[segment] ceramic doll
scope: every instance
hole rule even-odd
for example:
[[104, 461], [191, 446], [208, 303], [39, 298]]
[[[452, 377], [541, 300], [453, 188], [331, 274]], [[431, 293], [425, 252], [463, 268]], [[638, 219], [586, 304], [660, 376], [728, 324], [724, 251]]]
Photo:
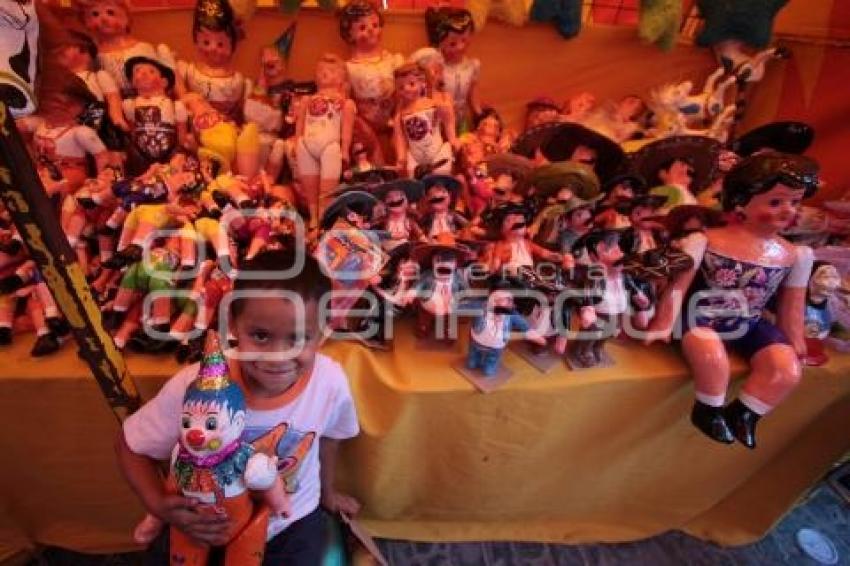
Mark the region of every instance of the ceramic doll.
[[497, 153], [489, 156], [476, 167], [467, 173], [467, 190], [464, 198], [472, 220], [471, 235], [475, 237], [482, 237], [486, 234], [486, 230], [482, 225], [482, 219], [488, 215], [489, 211], [503, 204], [512, 202], [517, 203], [523, 200], [527, 180], [532, 168], [531, 162], [522, 156], [509, 153]]
[[408, 57], [407, 62], [415, 64], [424, 69], [427, 75], [428, 81], [431, 87], [431, 97], [440, 104], [446, 104], [453, 105], [453, 101], [450, 95], [445, 89], [443, 73], [444, 65], [444, 60], [440, 51], [432, 47], [424, 47], [415, 51]]
[[356, 108], [354, 102], [346, 96], [346, 70], [343, 61], [334, 54], [326, 54], [317, 62], [316, 79], [318, 90], [316, 94], [302, 98], [296, 124], [296, 152], [298, 177], [302, 190], [310, 205], [311, 218], [316, 219], [320, 218], [332, 197], [331, 192], [338, 184], [350, 152]]
[[[290, 511], [290, 504], [277, 468], [277, 459], [258, 452], [241, 438], [245, 426], [246, 400], [240, 384], [230, 378], [228, 364], [215, 333], [209, 331], [197, 378], [188, 387], [183, 399], [179, 441], [174, 451], [166, 489], [197, 500], [210, 512], [225, 512], [229, 519], [228, 541], [224, 548], [223, 564], [227, 566], [258, 566], [262, 563], [269, 514], [287, 516]], [[204, 566], [209, 558], [211, 547], [198, 543], [176, 527], [170, 526], [170, 555], [174, 563]], [[143, 544], [153, 540], [164, 524], [157, 518], [149, 514], [135, 530], [134, 539]], [[260, 506], [252, 500], [251, 490], [262, 494]]]
[[436, 175], [423, 178], [421, 182], [425, 191], [424, 198], [424, 209], [420, 224], [423, 232], [429, 241], [433, 241], [441, 235], [446, 234], [456, 235], [459, 231], [469, 225], [469, 220], [453, 209], [455, 205], [461, 185], [455, 178], [449, 176]]
[[232, 61], [237, 42], [240, 38], [239, 26], [243, 23], [238, 20], [233, 8], [228, 0], [198, 0], [194, 12], [192, 35], [199, 61], [195, 62], [180, 61], [177, 66], [176, 94], [182, 98], [189, 92], [198, 93], [229, 120], [238, 124], [242, 121], [245, 97], [251, 90], [250, 82], [240, 73], [233, 68]]
[[455, 133], [453, 108], [430, 96], [430, 84], [425, 70], [415, 64], [406, 64], [395, 70], [396, 94], [398, 101], [397, 113], [394, 118], [394, 133], [393, 137], [398, 169], [413, 177], [416, 167], [426, 167], [434, 174], [451, 174], [453, 160], [453, 149], [460, 147]]
[[[129, 0], [75, 0], [80, 20], [97, 46], [97, 55], [100, 68], [107, 72], [117, 85], [122, 98], [134, 96], [135, 92], [124, 71], [126, 60], [143, 51], [149, 52], [155, 49], [151, 44], [137, 39], [130, 32], [131, 9]], [[169, 48], [160, 44], [155, 50], [163, 52]]]
[[385, 214], [383, 218], [375, 224], [375, 228], [386, 232], [386, 238], [382, 240], [382, 245], [385, 251], [389, 253], [396, 247], [405, 243], [414, 243], [424, 241], [425, 237], [411, 208], [412, 205], [418, 202], [422, 194], [422, 185], [418, 182], [410, 180], [398, 180], [379, 185], [373, 192], [378, 199], [384, 204]]
[[166, 163], [179, 145], [185, 143], [187, 130], [187, 110], [181, 101], [173, 101], [167, 94], [174, 84], [173, 60], [168, 59], [169, 53], [143, 52], [128, 59], [125, 64], [125, 73], [136, 92], [136, 96], [123, 100], [124, 115], [131, 126], [130, 140], [126, 170], [129, 176], [141, 175], [153, 162]]
[[66, 69], [58, 67], [51, 71], [49, 79], [45, 79], [39, 95], [38, 113], [18, 120], [18, 126], [23, 132], [32, 133], [39, 175], [48, 195], [58, 194], [63, 195], [73, 194], [89, 176], [87, 156], [94, 157], [97, 172], [104, 168], [110, 161], [109, 152], [95, 131], [89, 127], [81, 125], [78, 120], [87, 104], [95, 100], [81, 79]]
[[17, 299], [12, 290], [16, 285], [12, 285], [13, 280], [8, 278], [16, 276], [20, 279], [23, 272], [18, 273], [23, 264], [27, 261], [28, 257], [22, 239], [13, 225], [5, 208], [0, 204], [0, 346], [12, 344], [13, 334], [13, 328]]
[[469, 283], [461, 269], [472, 260], [473, 254], [469, 249], [455, 244], [451, 235], [444, 235], [434, 244], [423, 244], [413, 247], [411, 254], [412, 259], [417, 262], [422, 270], [419, 280], [416, 285], [416, 315], [415, 336], [421, 340], [433, 340], [445, 344], [452, 344], [457, 339], [452, 331], [451, 322], [452, 313], [457, 309], [461, 292], [469, 289]]
[[84, 33], [73, 29], [68, 31], [67, 39], [58, 47], [55, 55], [59, 63], [83, 80], [96, 101], [89, 105], [84, 114], [83, 123], [98, 131], [100, 138], [111, 151], [123, 151], [126, 142], [123, 132], [129, 132], [130, 128], [124, 117], [121, 94], [115, 81], [109, 73], [97, 67], [97, 47], [92, 39]]
[[632, 199], [629, 208], [629, 227], [623, 229], [621, 237], [622, 247], [627, 255], [644, 253], [649, 250], [661, 248], [666, 245], [667, 235], [664, 225], [660, 220], [658, 213], [666, 203], [666, 198], [659, 195], [641, 195]]
[[[347, 4], [341, 9], [339, 22], [340, 35], [350, 48], [350, 56], [346, 63], [349, 82], [357, 109], [358, 123], [367, 133], [366, 137], [371, 138], [375, 135], [389, 132], [395, 109], [393, 96], [395, 85], [393, 72], [405, 62], [402, 54], [389, 52], [382, 47], [382, 38], [383, 18], [375, 5], [367, 0], [356, 0]], [[375, 147], [376, 153], [375, 158], [380, 165], [384, 160], [379, 153], [379, 148]]]
[[802, 359], [806, 365], [817, 366], [825, 364], [829, 359], [824, 349], [824, 340], [828, 337], [831, 330], [833, 320], [829, 307], [830, 300], [834, 298], [841, 283], [841, 278], [836, 268], [832, 264], [821, 262], [816, 262], [813, 267], [811, 276], [807, 289], [804, 323], [804, 331], [806, 343], [806, 356]]
[[541, 346], [546, 346], [546, 339], [531, 328], [527, 320], [515, 309], [513, 293], [517, 290], [517, 282], [509, 278], [499, 277], [492, 282], [486, 304], [481, 315], [475, 318], [471, 326], [466, 363], [466, 368], [470, 370], [479, 370], [486, 377], [493, 377], [498, 373], [503, 353], [514, 331], [522, 333], [523, 338]]
[[[812, 251], [808, 248], [794, 246], [778, 234], [793, 222], [801, 200], [816, 191], [818, 167], [814, 161], [800, 156], [776, 153], [753, 156], [741, 162], [725, 178], [721, 198], [724, 210], [735, 215], [737, 222], [694, 234], [681, 245], [693, 257], [695, 267], [676, 278], [662, 297], [650, 329], [649, 340], [669, 337], [679, 310], [684, 305], [682, 351], [692, 370], [695, 382], [696, 399], [691, 415], [692, 424], [713, 440], [724, 443], [739, 441], [750, 449], [756, 446], [756, 425], [760, 418], [776, 407], [797, 385], [801, 376], [799, 359], [805, 355], [804, 317], [806, 289], [812, 265]], [[724, 408], [730, 376], [727, 348], [735, 350], [749, 361], [750, 372], [737, 399]], [[777, 298], [775, 324], [765, 317], [766, 306], [773, 297]], [[683, 304], [682, 295], [689, 287], [693, 296]]]
[[561, 113], [561, 109], [555, 101], [548, 97], [539, 97], [534, 99], [526, 104], [526, 112], [523, 131], [528, 131], [538, 126], [559, 121]]
[[578, 123], [583, 123], [588, 120], [596, 105], [596, 99], [594, 95], [588, 92], [581, 92], [569, 98], [564, 106], [565, 112], [561, 114], [560, 120], [564, 121]]
[[9, 109], [11, 114], [15, 119], [30, 115], [35, 111], [37, 106], [36, 91], [36, 82], [39, 71], [38, 66], [39, 56], [44, 57], [39, 52], [39, 34], [48, 31], [36, 8], [37, 2], [15, 2], [7, 1], [0, 7], [3, 17], [0, 21], [0, 53], [5, 54], [0, 60], [0, 97]]
[[646, 193], [646, 184], [641, 176], [630, 172], [624, 172], [616, 175], [602, 185], [602, 197], [595, 211], [593, 222], [598, 228], [607, 229], [624, 229], [632, 225], [628, 214], [631, 209], [631, 203], [638, 196]]
[[576, 254], [585, 255], [588, 259], [587, 264], [579, 264], [575, 274], [576, 284], [588, 294], [578, 308], [581, 334], [573, 343], [574, 348], [570, 355], [574, 367], [589, 368], [606, 363], [604, 349], [607, 340], [617, 336], [625, 324], [630, 324], [630, 328], [646, 329], [654, 300], [651, 286], [646, 282], [624, 272], [622, 268], [623, 253], [620, 242], [620, 233], [612, 230], [590, 231], [577, 241], [573, 248]]
[[425, 16], [429, 42], [434, 47], [439, 48], [443, 61], [443, 88], [453, 101], [457, 130], [459, 134], [472, 130], [473, 120], [482, 110], [478, 97], [478, 87], [480, 72], [480, 60], [466, 55], [475, 26], [470, 12], [464, 8], [443, 7], [427, 9]]
[[493, 210], [492, 219], [490, 223], [491, 230], [498, 232], [499, 239], [491, 250], [489, 265], [490, 274], [502, 274], [515, 276], [521, 267], [533, 267], [535, 258], [538, 260], [552, 262], [559, 266], [562, 262], [571, 260], [560, 253], [545, 248], [533, 242], [527, 233], [531, 218], [530, 210], [525, 205], [508, 203], [500, 206]]
[[531, 175], [529, 181], [533, 186], [534, 195], [528, 200], [537, 212], [529, 229], [529, 233], [535, 242], [551, 250], [559, 250], [559, 241], [564, 212], [566, 208], [571, 208], [571, 204], [575, 204], [577, 199], [588, 203], [588, 209], [598, 201], [599, 182], [595, 174], [587, 167], [576, 163], [564, 162], [537, 167]]

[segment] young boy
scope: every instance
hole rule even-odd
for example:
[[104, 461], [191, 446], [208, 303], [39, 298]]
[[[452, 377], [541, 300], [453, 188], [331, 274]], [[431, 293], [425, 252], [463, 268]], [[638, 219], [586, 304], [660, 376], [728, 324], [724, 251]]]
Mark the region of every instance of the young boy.
[[[339, 364], [316, 352], [321, 338], [320, 303], [324, 294], [330, 291], [330, 282], [314, 259], [307, 255], [300, 273], [286, 280], [274, 275], [296, 263], [293, 252], [271, 251], [260, 254], [240, 270], [230, 311], [230, 325], [238, 341], [237, 355], [230, 359], [231, 377], [243, 387], [248, 408], [243, 439], [253, 444], [258, 451], [278, 456], [278, 466], [291, 501], [292, 513], [287, 517], [270, 517], [264, 564], [319, 565], [325, 540], [320, 504], [330, 512], [357, 513], [360, 503], [334, 489], [335, 462], [339, 441], [356, 436], [360, 430], [346, 375]], [[211, 513], [193, 500], [166, 492], [156, 462], [168, 458], [179, 437], [182, 400], [186, 389], [199, 372], [197, 363], [178, 372], [151, 401], [125, 421], [116, 446], [119, 464], [125, 476], [150, 513], [175, 526], [199, 542], [219, 546], [227, 542], [228, 517]], [[167, 564], [167, 539], [163, 534], [151, 547], [151, 553], [163, 552], [160, 559]], [[270, 276], [258, 278], [263, 271]], [[239, 291], [248, 293], [239, 299]]]

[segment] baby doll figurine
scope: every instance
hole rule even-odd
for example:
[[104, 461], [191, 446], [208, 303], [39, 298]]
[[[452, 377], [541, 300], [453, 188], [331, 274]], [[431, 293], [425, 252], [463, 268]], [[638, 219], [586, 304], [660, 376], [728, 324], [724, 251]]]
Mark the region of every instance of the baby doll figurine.
[[[126, 98], [135, 94], [129, 79], [125, 76], [125, 63], [131, 57], [139, 53], [154, 51], [153, 46], [149, 43], [141, 41], [132, 36], [130, 32], [130, 0], [75, 0], [81, 22], [94, 40], [97, 47], [97, 55], [100, 67], [110, 75], [118, 87], [121, 97]], [[169, 51], [165, 45], [159, 45], [156, 50], [160, 52]]]
[[[245, 396], [238, 382], [231, 380], [227, 362], [214, 332], [209, 332], [197, 379], [189, 385], [184, 396], [180, 438], [174, 452], [166, 489], [197, 500], [211, 512], [225, 512], [230, 523], [223, 561], [224, 566], [259, 566], [263, 560], [269, 514], [286, 515], [290, 512], [290, 504], [277, 468], [277, 459], [258, 452], [248, 443], [241, 440], [247, 408]], [[207, 563], [211, 547], [197, 542], [172, 525], [170, 529], [170, 555], [173, 563], [203, 565]], [[149, 514], [135, 530], [134, 537], [139, 543], [150, 543], [163, 525], [159, 519]], [[256, 508], [249, 491], [262, 492], [264, 505]]]
[[[799, 359], [805, 355], [804, 317], [806, 290], [812, 264], [811, 248], [794, 246], [779, 234], [794, 221], [802, 199], [813, 194], [818, 186], [818, 165], [807, 157], [778, 153], [765, 153], [746, 158], [725, 176], [721, 197], [723, 210], [738, 217], [735, 223], [695, 233], [681, 242], [682, 247], [694, 259], [694, 267], [675, 278], [662, 297], [650, 328], [649, 340], [669, 337], [680, 308], [684, 305], [682, 350], [695, 379], [696, 399], [691, 415], [692, 423], [711, 439], [724, 443], [739, 441], [750, 449], [756, 446], [756, 425], [760, 418], [781, 403], [799, 383], [801, 372]], [[750, 372], [737, 399], [724, 408], [730, 376], [727, 347], [735, 350], [750, 362]], [[776, 299], [775, 323], [768, 321], [763, 312], [774, 295]], [[690, 288], [692, 298], [683, 304], [681, 296]]]
[[382, 48], [382, 38], [383, 18], [374, 4], [367, 0], [355, 0], [342, 7], [340, 14], [340, 36], [351, 47], [350, 56], [346, 63], [349, 80], [361, 125], [372, 134], [388, 132], [395, 109], [393, 96], [395, 84], [393, 72], [405, 62], [403, 56], [398, 53], [392, 53]]
[[97, 46], [89, 36], [82, 32], [70, 29], [66, 38], [58, 48], [55, 55], [59, 63], [82, 79], [96, 100], [86, 110], [84, 123], [96, 130], [104, 143], [111, 151], [121, 151], [125, 142], [122, 132], [127, 132], [131, 129], [125, 120], [123, 112], [121, 94], [115, 81], [109, 73], [97, 67]]
[[443, 65], [442, 88], [452, 99], [458, 135], [472, 130], [474, 119], [482, 110], [478, 97], [478, 86], [480, 71], [480, 59], [465, 56], [475, 26], [470, 12], [464, 8], [442, 7], [428, 9], [425, 16], [429, 42], [433, 47], [437, 47], [442, 55]]
[[241, 23], [228, 0], [198, 0], [195, 7], [192, 32], [193, 41], [199, 58], [199, 62], [190, 62], [180, 61], [177, 66], [176, 94], [181, 98], [189, 92], [195, 92], [201, 95], [217, 110], [234, 122], [241, 124], [245, 97], [251, 90], [249, 82], [237, 71], [232, 67], [232, 59], [241, 31], [238, 27]]
[[317, 222], [332, 197], [331, 192], [338, 184], [350, 151], [356, 108], [354, 102], [346, 96], [346, 72], [344, 62], [334, 54], [326, 54], [317, 62], [316, 79], [318, 90], [316, 94], [304, 97], [301, 101], [296, 124], [296, 151], [298, 178], [303, 192], [309, 203], [312, 222]]
[[180, 143], [185, 142], [187, 133], [187, 110], [181, 101], [173, 101], [168, 95], [175, 82], [173, 63], [168, 52], [143, 52], [128, 59], [125, 64], [125, 73], [136, 92], [136, 96], [123, 100], [123, 108], [126, 119], [131, 125], [131, 134], [126, 169], [129, 176], [136, 176], [144, 172], [154, 163], [166, 163]]
[[453, 148], [459, 148], [459, 143], [455, 133], [454, 114], [451, 106], [430, 96], [431, 89], [425, 69], [415, 64], [411, 63], [398, 68], [395, 72], [398, 106], [394, 121], [394, 143], [398, 168], [412, 177], [417, 167], [427, 167], [432, 174], [451, 174], [453, 159]]
[[835, 296], [841, 284], [841, 278], [836, 268], [832, 264], [821, 262], [815, 262], [810, 280], [807, 287], [804, 323], [805, 327], [806, 355], [802, 361], [809, 366], [819, 366], [825, 364], [829, 358], [824, 349], [824, 341], [829, 335], [832, 325], [832, 316], [829, 309], [829, 300]]

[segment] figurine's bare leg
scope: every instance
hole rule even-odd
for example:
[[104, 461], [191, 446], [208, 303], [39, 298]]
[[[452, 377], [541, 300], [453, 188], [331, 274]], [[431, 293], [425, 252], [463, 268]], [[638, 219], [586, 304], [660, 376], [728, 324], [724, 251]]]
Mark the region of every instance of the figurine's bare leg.
[[272, 144], [267, 160], [265, 162], [265, 169], [270, 178], [273, 182], [277, 180], [282, 170], [287, 151], [286, 141], [276, 138]]
[[197, 233], [190, 223], [185, 223], [180, 230], [180, 254], [182, 267], [194, 267], [197, 260]]
[[762, 348], [750, 359], [751, 371], [750, 375], [744, 384], [739, 397], [744, 404], [759, 415], [764, 415], [784, 400], [787, 396], [798, 384], [801, 378], [801, 365], [793, 348], [788, 345], [779, 343]]
[[714, 330], [701, 327], [691, 330], [685, 334], [682, 340], [682, 350], [693, 375], [696, 398], [703, 404], [715, 407], [723, 407], [730, 377], [730, 370], [727, 349]]
[[339, 143], [335, 142], [325, 146], [320, 156], [320, 175], [317, 210], [318, 214], [317, 218], [321, 218], [321, 215], [333, 199], [332, 192], [339, 184], [342, 171], [342, 160], [341, 149]]

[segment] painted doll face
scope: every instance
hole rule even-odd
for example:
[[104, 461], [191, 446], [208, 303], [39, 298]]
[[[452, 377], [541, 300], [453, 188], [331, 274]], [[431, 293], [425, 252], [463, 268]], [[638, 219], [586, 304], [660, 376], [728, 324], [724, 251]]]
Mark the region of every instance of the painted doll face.
[[285, 76], [286, 68], [286, 62], [277, 50], [271, 47], [267, 47], [263, 49], [261, 56], [261, 63], [263, 75], [268, 83], [273, 85], [283, 81]]
[[779, 232], [788, 228], [792, 225], [795, 219], [804, 194], [804, 189], [795, 189], [783, 184], [778, 184], [769, 191], [754, 195], [749, 202], [740, 209], [744, 216], [744, 222], [758, 227], [762, 229], [768, 228], [774, 232]]
[[427, 88], [426, 82], [421, 75], [414, 73], [410, 73], [399, 78], [396, 82], [396, 86], [397, 94], [401, 100], [408, 102], [412, 102], [425, 95]]
[[596, 257], [597, 261], [606, 266], [612, 266], [618, 263], [624, 256], [623, 252], [617, 240], [614, 240], [609, 242], [605, 241], [599, 242], [596, 247]]
[[439, 48], [445, 60], [452, 63], [460, 61], [468, 48], [472, 33], [468, 30], [462, 33], [449, 32], [439, 45]]
[[317, 350], [321, 339], [320, 322], [320, 306], [316, 300], [306, 301], [298, 305], [293, 301], [280, 296], [243, 298], [244, 304], [240, 312], [232, 321], [238, 344], [239, 353], [243, 358], [240, 363], [244, 382], [251, 392], [263, 396], [276, 396], [285, 392], [300, 378], [312, 372]]
[[167, 84], [159, 69], [154, 65], [147, 63], [138, 63], [134, 65], [132, 75], [132, 85], [138, 90], [139, 94], [148, 95], [165, 91]]
[[244, 427], [244, 411], [231, 411], [226, 403], [212, 402], [189, 401], [183, 405], [180, 438], [182, 446], [191, 454], [195, 456], [206, 456], [217, 452], [238, 440]]
[[440, 185], [434, 185], [428, 189], [426, 196], [430, 209], [435, 212], [443, 212], [448, 210], [451, 198], [450, 197], [450, 192], [444, 187]]
[[444, 279], [451, 278], [457, 268], [457, 259], [455, 255], [451, 253], [441, 253], [434, 256], [432, 264], [432, 268], [435, 278], [440, 279]]
[[828, 296], [832, 295], [837, 291], [841, 284], [841, 278], [836, 268], [832, 265], [822, 265], [812, 275], [809, 286], [812, 295]]
[[350, 32], [350, 39], [352, 44], [357, 48], [363, 50], [368, 50], [376, 48], [381, 43], [382, 32], [382, 28], [379, 17], [377, 13], [371, 13], [356, 20], [351, 27]]
[[610, 190], [608, 198], [606, 200], [610, 203], [617, 203], [628, 202], [634, 198], [634, 191], [630, 184], [626, 183], [619, 183]]
[[195, 46], [203, 62], [208, 65], [214, 67], [219, 67], [227, 65], [230, 61], [233, 54], [234, 47], [228, 34], [224, 31], [215, 31], [205, 28], [200, 28], [195, 35]]
[[318, 88], [340, 88], [345, 84], [346, 75], [344, 67], [340, 64], [336, 64], [324, 62], [320, 62], [317, 66], [316, 73], [316, 80]]
[[583, 92], [571, 98], [569, 102], [569, 110], [571, 115], [582, 115], [587, 113], [594, 107], [596, 100], [592, 94], [587, 92]]
[[527, 232], [527, 225], [526, 218], [521, 214], [507, 214], [503, 220], [502, 225], [502, 235], [507, 238], [521, 238], [526, 236]]
[[384, 200], [384, 203], [389, 212], [403, 213], [406, 210], [408, 202], [404, 191], [398, 190], [390, 190], [387, 194]]
[[102, 2], [87, 8], [83, 14], [83, 20], [85, 27], [95, 35], [102, 37], [111, 37], [120, 36], [128, 33], [129, 29], [129, 15], [122, 7], [110, 2]]
[[674, 185], [689, 189], [693, 179], [694, 171], [691, 165], [684, 161], [676, 160], [670, 166], [667, 170], [659, 170], [658, 175], [659, 179], [666, 185]]

